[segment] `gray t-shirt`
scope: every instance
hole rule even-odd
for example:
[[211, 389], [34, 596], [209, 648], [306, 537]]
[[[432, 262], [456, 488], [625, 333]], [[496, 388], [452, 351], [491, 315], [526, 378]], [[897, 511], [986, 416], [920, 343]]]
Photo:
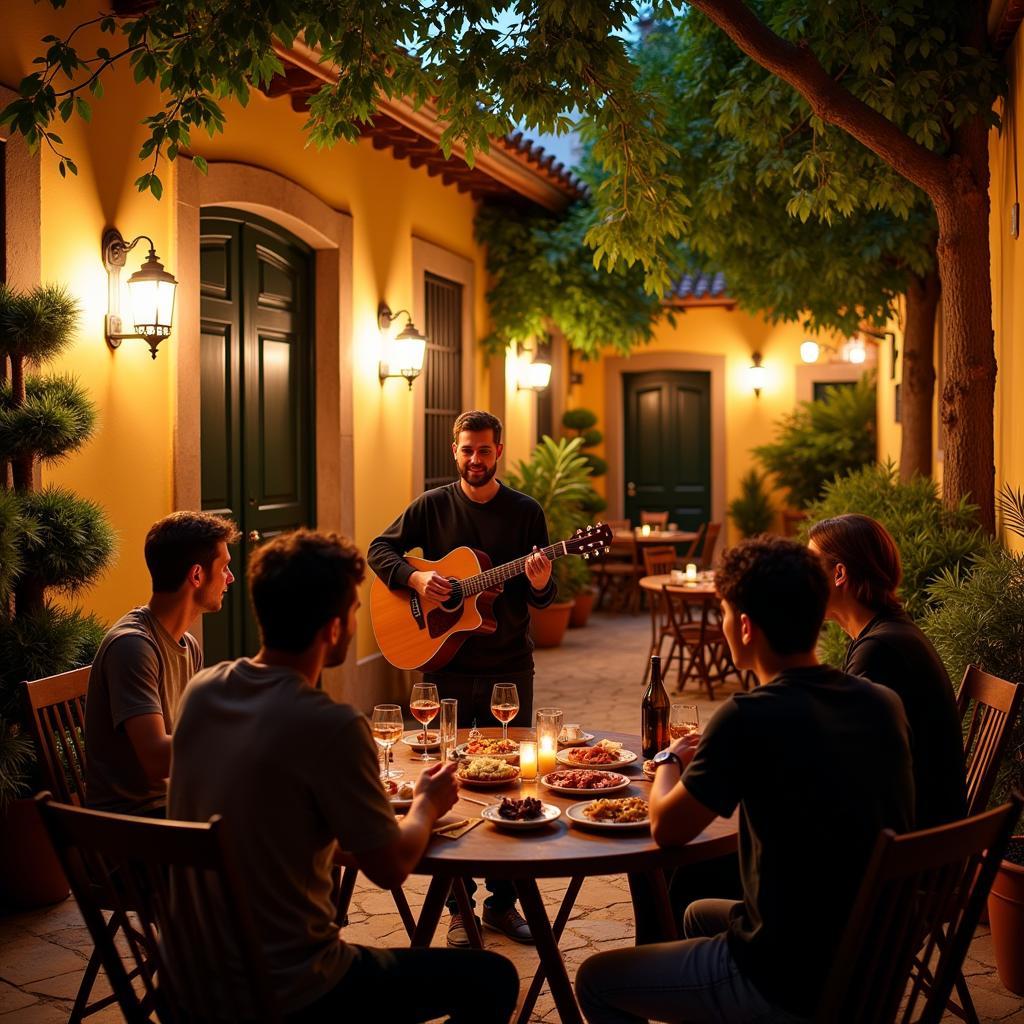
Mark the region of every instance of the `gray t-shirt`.
[[173, 731], [179, 702], [190, 677], [202, 667], [202, 656], [197, 640], [187, 632], [177, 644], [146, 606], [130, 610], [107, 633], [92, 664], [87, 694], [85, 727], [87, 804], [97, 809], [122, 813], [146, 812], [162, 807], [166, 800], [166, 783], [150, 784], [123, 725], [128, 719], [145, 714], [161, 714], [168, 734]]
[[[367, 719], [351, 706], [338, 704], [291, 669], [264, 666], [245, 658], [219, 664], [196, 675], [187, 689], [173, 739], [168, 815], [179, 820], [204, 821], [220, 813], [231, 837], [242, 882], [269, 965], [271, 985], [285, 1014], [313, 1003], [338, 983], [351, 962], [352, 952], [341, 939], [331, 896], [333, 855], [338, 841], [344, 849], [363, 854], [398, 840], [398, 825], [379, 781], [377, 755]], [[221, 969], [238, 1006], [246, 1006], [246, 984], [231, 956]]]

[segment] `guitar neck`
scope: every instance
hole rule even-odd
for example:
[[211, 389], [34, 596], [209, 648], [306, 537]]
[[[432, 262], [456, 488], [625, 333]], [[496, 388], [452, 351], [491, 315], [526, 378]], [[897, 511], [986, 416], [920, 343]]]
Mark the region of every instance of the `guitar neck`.
[[[460, 581], [463, 596], [468, 597], [498, 586], [524, 572], [527, 555], [510, 562], [489, 569], [484, 572]], [[541, 550], [551, 561], [570, 554], [565, 540], [539, 550]]]

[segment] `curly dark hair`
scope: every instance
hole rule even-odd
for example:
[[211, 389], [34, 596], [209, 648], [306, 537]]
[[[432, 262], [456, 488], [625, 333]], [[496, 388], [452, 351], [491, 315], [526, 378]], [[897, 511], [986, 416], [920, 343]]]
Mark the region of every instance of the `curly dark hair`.
[[334, 617], [346, 618], [365, 574], [365, 561], [355, 545], [348, 539], [336, 533], [301, 529], [275, 537], [254, 550], [247, 569], [249, 590], [264, 646], [276, 650], [298, 653], [307, 649], [320, 629]]
[[829, 595], [828, 581], [821, 559], [800, 543], [780, 537], [763, 536], [749, 539], [725, 551], [715, 575], [716, 588], [720, 597], [728, 602], [737, 613], [745, 613], [764, 634], [770, 646], [777, 654], [786, 655], [808, 652], [814, 648], [823, 622]]
[[232, 521], [221, 516], [199, 511], [180, 511], [168, 515], [151, 526], [145, 541], [144, 557], [152, 579], [152, 588], [155, 593], [173, 593], [183, 584], [193, 566], [199, 564], [208, 572], [216, 556], [219, 543], [234, 544], [239, 538], [239, 532]]
[[477, 432], [492, 429], [495, 444], [500, 443], [503, 429], [501, 420], [489, 412], [477, 410], [462, 412], [456, 419], [453, 426], [453, 442], [458, 443], [459, 434], [463, 431]]

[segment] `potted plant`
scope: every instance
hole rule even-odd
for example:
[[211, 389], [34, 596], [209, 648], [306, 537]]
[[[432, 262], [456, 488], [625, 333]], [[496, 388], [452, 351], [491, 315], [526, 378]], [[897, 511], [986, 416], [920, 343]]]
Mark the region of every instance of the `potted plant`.
[[66, 896], [68, 889], [29, 795], [38, 787], [35, 751], [26, 731], [20, 682], [53, 674], [90, 663], [104, 633], [103, 625], [96, 618], [55, 599], [72, 597], [102, 573], [114, 550], [114, 535], [101, 508], [63, 488], [37, 484], [37, 466], [64, 458], [92, 437], [96, 410], [84, 390], [69, 376], [32, 372], [65, 349], [77, 330], [78, 306], [63, 288], [45, 285], [22, 294], [0, 285], [0, 816], [0, 901], [22, 905], [51, 902]]
[[572, 597], [574, 602], [569, 623], [570, 628], [581, 628], [586, 626], [597, 595], [597, 590], [592, 584], [592, 575], [588, 564], [580, 558], [564, 559], [563, 578], [557, 578], [559, 592]]
[[728, 505], [729, 515], [744, 538], [767, 532], [770, 528], [774, 519], [775, 510], [765, 487], [765, 476], [752, 467], [740, 482], [741, 494]]
[[[554, 440], [545, 435], [534, 449], [528, 462], [521, 460], [508, 476], [509, 485], [531, 496], [541, 505], [546, 518], [549, 534], [554, 539], [562, 539], [587, 522], [588, 516], [584, 506], [592, 488], [590, 484], [591, 469], [585, 456], [581, 455], [582, 438]], [[568, 569], [562, 564], [570, 559], [557, 559], [552, 569], [558, 590], [555, 601], [545, 609], [531, 608], [531, 631], [537, 647], [556, 646], [561, 643], [575, 602], [575, 596]]]
[[[1024, 646], [1021, 642], [1021, 624], [1024, 620], [1024, 555], [994, 544], [967, 568], [945, 569], [928, 591], [934, 606], [922, 624], [954, 679], [962, 678], [966, 665], [971, 663], [1012, 682], [1024, 685]], [[987, 906], [998, 973], [1003, 985], [1010, 991], [1024, 996], [1024, 833], [1014, 836], [993, 882]], [[992, 804], [1002, 803], [1012, 788], [1024, 789], [1024, 716], [1013, 724], [1010, 742], [993, 791]], [[997, 501], [1004, 529], [1024, 539], [1024, 494], [1006, 485]]]

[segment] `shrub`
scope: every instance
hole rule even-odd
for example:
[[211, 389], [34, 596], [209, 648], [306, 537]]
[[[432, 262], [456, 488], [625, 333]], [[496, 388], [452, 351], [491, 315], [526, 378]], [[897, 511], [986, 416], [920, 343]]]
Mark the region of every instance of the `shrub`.
[[767, 531], [771, 526], [776, 512], [765, 488], [765, 477], [752, 468], [741, 480], [741, 494], [729, 504], [728, 511], [731, 518], [744, 537], [750, 537]]

